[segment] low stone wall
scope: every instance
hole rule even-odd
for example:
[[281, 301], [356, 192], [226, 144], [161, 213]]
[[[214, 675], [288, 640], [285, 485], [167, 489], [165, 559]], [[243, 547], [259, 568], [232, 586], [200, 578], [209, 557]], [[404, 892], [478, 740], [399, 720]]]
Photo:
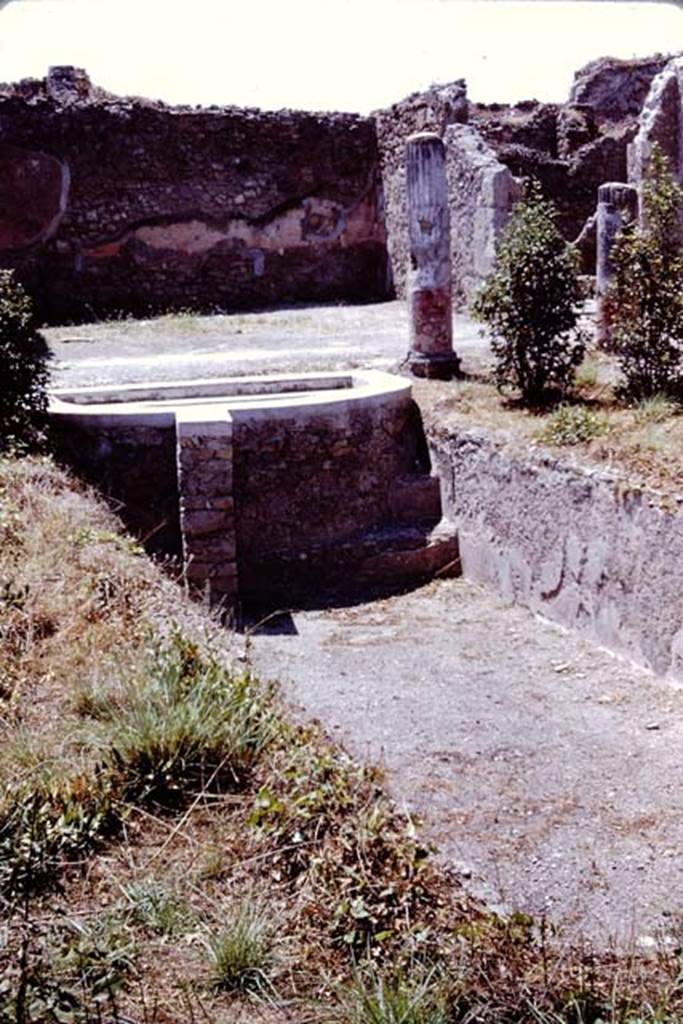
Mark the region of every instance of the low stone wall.
[[431, 424], [427, 431], [434, 464], [441, 479], [444, 508], [457, 527], [464, 576], [495, 589], [504, 598], [521, 604], [663, 674], [683, 677], [683, 588], [679, 566], [683, 565], [683, 495], [674, 499], [633, 487], [617, 475], [572, 465], [539, 450], [520, 454], [504, 436]]
[[53, 416], [51, 423], [51, 441], [56, 457], [109, 499], [116, 511], [120, 512], [130, 530], [144, 542], [148, 550], [158, 555], [180, 557], [182, 550], [176, 477], [176, 437], [174, 417], [167, 414], [160, 414], [144, 423], [112, 423], [109, 427], [72, 419], [67, 423]]
[[425, 454], [421, 427], [407, 388], [372, 402], [348, 400], [295, 408], [270, 408], [259, 417], [250, 410], [232, 409], [234, 437], [234, 482], [237, 552], [241, 594], [255, 597], [317, 588], [321, 566], [320, 551], [324, 551], [328, 578], [344, 568], [335, 564], [335, 547], [362, 536], [374, 528], [390, 525], [397, 520], [395, 482], [429, 471], [420, 458]]
[[366, 581], [386, 583], [428, 577], [444, 567], [457, 572], [457, 541], [448, 524], [442, 524], [438, 481], [432, 476], [421, 420], [407, 380], [376, 371], [354, 373], [230, 379], [56, 392], [51, 401], [51, 421], [62, 458], [119, 503], [127, 524], [152, 538], [176, 541], [171, 550], [181, 556], [187, 588], [204, 593], [212, 603], [231, 605], [237, 597], [285, 604], [321, 593], [324, 589]]

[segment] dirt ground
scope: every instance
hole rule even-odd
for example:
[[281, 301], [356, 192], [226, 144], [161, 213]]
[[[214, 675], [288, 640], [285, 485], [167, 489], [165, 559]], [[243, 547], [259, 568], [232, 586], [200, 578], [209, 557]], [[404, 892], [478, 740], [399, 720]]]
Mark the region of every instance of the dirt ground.
[[441, 856], [458, 866], [467, 884], [478, 896], [559, 924], [567, 935], [587, 934], [599, 944], [636, 942], [645, 948], [660, 939], [678, 942], [683, 924], [683, 692], [521, 608], [506, 606], [491, 594], [463, 580], [444, 580], [400, 596], [350, 607], [285, 614], [248, 636], [249, 655], [257, 672], [278, 680], [291, 703], [318, 720], [355, 755], [383, 765], [393, 797], [424, 819], [426, 833], [438, 846]]
[[[44, 331], [53, 353], [53, 381], [57, 387], [205, 377], [332, 370], [356, 367], [383, 369], [394, 367], [405, 357], [408, 347], [408, 320], [404, 301], [354, 306], [332, 305], [208, 317], [186, 315], [161, 317], [151, 320], [125, 320], [78, 326], [51, 328]], [[454, 314], [454, 335], [456, 347], [466, 369], [470, 371], [488, 360], [488, 347], [477, 326], [467, 315]]]
[[[421, 816], [442, 857], [458, 865], [467, 884], [496, 903], [525, 910], [606, 943], [614, 937], [647, 946], [663, 935], [678, 943], [683, 924], [683, 694], [645, 672], [461, 580], [438, 582], [404, 595], [343, 608], [285, 614], [248, 638], [249, 655], [260, 674], [280, 680], [286, 695], [356, 755], [383, 763], [394, 797]], [[207, 318], [186, 316], [46, 330], [54, 355], [54, 385], [59, 386], [373, 366], [387, 369], [398, 364], [407, 351], [407, 317], [401, 302], [371, 306], [307, 308]], [[455, 316], [455, 345], [470, 373], [488, 361], [488, 348], [470, 319]]]

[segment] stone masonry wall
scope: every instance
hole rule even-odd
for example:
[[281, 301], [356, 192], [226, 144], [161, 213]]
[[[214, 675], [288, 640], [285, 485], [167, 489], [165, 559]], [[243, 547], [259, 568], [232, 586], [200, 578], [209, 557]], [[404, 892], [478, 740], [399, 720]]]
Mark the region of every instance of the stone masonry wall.
[[420, 421], [412, 403], [402, 400], [373, 407], [353, 408], [353, 403], [328, 411], [293, 413], [257, 418], [233, 409], [235, 513], [240, 591], [246, 596], [282, 590], [297, 583], [315, 592], [316, 580], [306, 576], [316, 572], [316, 551], [325, 548], [328, 573], [334, 548], [372, 528], [395, 520], [396, 487], [403, 479], [425, 472], [428, 462]]
[[232, 420], [227, 413], [217, 420], [212, 406], [184, 406], [176, 410], [177, 469], [184, 575], [190, 591], [200, 591], [211, 605], [223, 604], [227, 610], [231, 607], [237, 595], [237, 578], [233, 484]]
[[494, 588], [504, 599], [520, 603], [664, 674], [683, 675], [683, 589], [678, 568], [683, 562], [683, 496], [668, 498], [636, 488], [614, 474], [571, 465], [541, 451], [520, 453], [504, 436], [433, 423], [428, 426], [428, 439], [441, 480], [444, 508], [457, 525], [464, 576]]
[[196, 109], [114, 96], [92, 87], [83, 71], [55, 68], [45, 81], [30, 80], [0, 89], [0, 266], [14, 266], [37, 301], [39, 314], [52, 321], [183, 307], [204, 310], [245, 308], [281, 302], [380, 299], [388, 295], [385, 232], [374, 121], [354, 115], [216, 108]]
[[468, 125], [454, 125], [447, 129], [445, 136], [451, 229], [452, 275], [454, 300], [461, 305], [467, 305], [483, 278], [492, 270], [495, 259], [495, 245], [508, 220], [514, 203], [521, 197], [522, 188], [508, 168], [497, 160], [495, 153], [474, 128]]

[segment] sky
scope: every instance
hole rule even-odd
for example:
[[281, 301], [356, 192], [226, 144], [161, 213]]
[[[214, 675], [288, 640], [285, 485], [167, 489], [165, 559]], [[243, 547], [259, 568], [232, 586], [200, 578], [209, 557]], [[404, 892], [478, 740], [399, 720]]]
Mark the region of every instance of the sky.
[[42, 77], [50, 65], [70, 63], [87, 68], [94, 82], [116, 93], [148, 96], [174, 103], [211, 104], [369, 112], [435, 82], [447, 82], [464, 77], [472, 100], [513, 102], [530, 97], [549, 102], [566, 100], [574, 71], [597, 56], [631, 57], [683, 50], [683, 5], [673, 2], [611, 2], [607, 0], [8, 0], [0, 0], [0, 81], [10, 82], [26, 76]]

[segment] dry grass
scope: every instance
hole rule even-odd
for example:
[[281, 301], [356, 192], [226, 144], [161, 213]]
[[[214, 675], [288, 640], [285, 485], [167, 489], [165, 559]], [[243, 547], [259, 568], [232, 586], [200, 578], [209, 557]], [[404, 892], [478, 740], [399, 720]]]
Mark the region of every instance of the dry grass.
[[473, 429], [480, 428], [505, 434], [507, 442], [521, 452], [527, 451], [529, 446], [546, 448], [560, 456], [566, 456], [570, 450], [572, 458], [586, 465], [616, 470], [629, 478], [634, 484], [674, 493], [683, 491], [683, 418], [680, 407], [658, 396], [636, 406], [627, 407], [617, 401], [613, 392], [614, 366], [608, 356], [593, 353], [579, 371], [575, 391], [568, 406], [579, 429], [553, 430], [558, 410], [530, 411], [503, 397], [487, 379], [445, 383], [415, 384], [415, 395], [427, 423], [440, 432], [450, 428]]
[[[273, 694], [230, 662], [230, 637], [183, 599], [175, 583], [144, 557], [100, 503], [47, 461], [0, 460], [0, 631], [2, 638], [0, 853], [3, 923], [0, 946], [0, 1020], [3, 1024], [58, 1021], [213, 1022], [348, 1022], [581, 1021], [669, 1020], [682, 1006], [678, 953], [668, 950], [647, 958], [617, 958], [564, 947], [522, 919], [500, 920], [473, 903], [423, 849], [413, 823], [398, 813], [383, 794], [380, 778], [325, 742], [318, 731], [289, 725]], [[182, 729], [166, 729], [139, 716], [159, 699], [159, 685]], [[222, 750], [233, 756], [236, 721], [249, 758], [228, 774]], [[164, 797], [144, 783], [163, 764]], [[144, 749], [147, 768], [122, 752]], [[203, 703], [206, 685], [217, 699]]]

